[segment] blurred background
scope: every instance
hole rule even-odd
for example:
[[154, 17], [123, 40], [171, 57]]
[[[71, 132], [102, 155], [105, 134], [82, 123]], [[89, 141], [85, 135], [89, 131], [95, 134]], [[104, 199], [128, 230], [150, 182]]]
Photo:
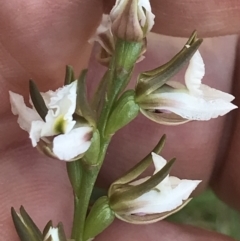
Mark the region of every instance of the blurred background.
[[181, 223], [188, 224], [210, 230], [213, 230], [220, 233], [228, 235], [236, 240], [240, 240], [240, 214], [219, 200], [211, 190], [208, 190], [198, 197], [193, 199], [186, 207], [179, 212], [166, 219], [170, 220], [168, 221]]

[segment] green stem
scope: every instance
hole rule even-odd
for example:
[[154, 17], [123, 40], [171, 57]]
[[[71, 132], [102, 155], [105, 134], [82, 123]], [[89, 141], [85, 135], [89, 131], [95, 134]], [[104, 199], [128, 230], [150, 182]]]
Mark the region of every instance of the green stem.
[[86, 163], [82, 162], [81, 169], [81, 176], [82, 174], [81, 180], [81, 184], [79, 189], [77, 193], [75, 193], [74, 198], [74, 215], [72, 233], [71, 237], [76, 241], [86, 241], [84, 240], [83, 240], [85, 221], [92, 192], [97, 177], [105, 157], [106, 151], [110, 141], [110, 139], [104, 141], [104, 144], [99, 157], [99, 164], [95, 166], [91, 166]]
[[[97, 163], [97, 165], [92, 165], [83, 159], [79, 160], [77, 164], [69, 164], [70, 168], [68, 168], [69, 178], [72, 184], [74, 191], [74, 216], [72, 232], [72, 238], [76, 241], [87, 241], [83, 239], [85, 222], [89, 205], [91, 194], [100, 169], [105, 158], [107, 148], [111, 139], [111, 136], [105, 136], [105, 128], [113, 106], [118, 96], [126, 87], [131, 77], [132, 71], [142, 48], [142, 43], [129, 43], [121, 40], [117, 40], [115, 55], [113, 57], [109, 68], [104, 76], [107, 85], [106, 96], [103, 109], [100, 115], [99, 121], [97, 126], [100, 134], [100, 154], [91, 163]], [[101, 88], [104, 92], [104, 87]]]
[[79, 191], [79, 193], [75, 194], [74, 201], [74, 216], [72, 234], [72, 238], [76, 241], [83, 241], [83, 237], [84, 227], [86, 217], [89, 203], [92, 191], [93, 188], [100, 168], [99, 167], [101, 166], [97, 166], [91, 167], [87, 165], [82, 165], [83, 170], [82, 174], [81, 183], [81, 187]]

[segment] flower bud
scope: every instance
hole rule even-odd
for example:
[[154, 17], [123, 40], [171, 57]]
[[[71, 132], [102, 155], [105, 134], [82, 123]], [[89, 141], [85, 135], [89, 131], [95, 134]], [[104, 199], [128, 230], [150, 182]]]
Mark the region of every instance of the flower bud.
[[[116, 50], [117, 40], [116, 36], [114, 36], [111, 29], [112, 23], [110, 19], [109, 15], [103, 14], [101, 23], [97, 29], [96, 32], [92, 38], [90, 38], [89, 42], [92, 43], [95, 41], [99, 43], [100, 45], [100, 49], [96, 56], [97, 61], [101, 64], [108, 67], [113, 55]], [[137, 63], [143, 60], [144, 58], [143, 54], [146, 52], [146, 48], [147, 44], [146, 42], [146, 38], [143, 38], [141, 42], [141, 50], [138, 56], [136, 61]], [[122, 54], [125, 55], [125, 54], [126, 53]]]
[[132, 41], [137, 42], [142, 40], [146, 37], [147, 33], [151, 30], [154, 24], [155, 15], [151, 12], [151, 8], [149, 0], [117, 0], [114, 7], [110, 13], [110, 18], [112, 22], [112, 32], [115, 37], [128, 41]]
[[135, 103], [135, 92], [132, 90], [128, 90], [122, 95], [114, 107], [106, 126], [106, 135], [110, 135], [115, 133], [115, 132], [123, 127], [133, 120], [138, 114], [139, 112], [139, 108], [138, 104]]
[[108, 199], [105, 195], [96, 201], [91, 209], [91, 210], [86, 220], [84, 232], [84, 240], [91, 240], [105, 229], [113, 222], [115, 217], [114, 213], [110, 208], [108, 203]]

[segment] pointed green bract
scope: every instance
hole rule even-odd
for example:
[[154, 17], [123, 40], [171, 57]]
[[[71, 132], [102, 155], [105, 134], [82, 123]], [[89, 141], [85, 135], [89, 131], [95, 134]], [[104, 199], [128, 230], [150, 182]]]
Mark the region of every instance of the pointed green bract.
[[46, 225], [44, 228], [43, 232], [43, 236], [44, 238], [47, 234], [50, 228], [53, 227], [53, 224], [51, 219]]
[[115, 216], [114, 212], [110, 209], [108, 202], [108, 197], [104, 196], [103, 196], [96, 201], [91, 210], [86, 220], [84, 231], [84, 235], [83, 241], [87, 241], [95, 237], [108, 227], [114, 220]]
[[163, 65], [155, 69], [140, 74], [136, 88], [136, 91], [137, 101], [141, 101], [141, 100], [144, 96], [149, 94], [156, 90], [166, 83], [170, 78], [180, 71], [182, 67], [186, 64], [197, 50], [201, 44], [203, 40], [201, 39], [197, 39], [196, 32], [194, 32], [185, 45], [181, 51], [170, 60], [170, 61]]
[[156, 153], [160, 153], [162, 150], [164, 146], [166, 139], [166, 135], [164, 134], [161, 138], [160, 140], [154, 148], [143, 160], [138, 163], [133, 167], [124, 175], [112, 184], [125, 184], [130, 182], [137, 178], [140, 175], [152, 164], [152, 157], [151, 153], [153, 152]]
[[59, 240], [60, 241], [67, 241], [67, 238], [64, 231], [63, 224], [60, 222], [57, 227], [58, 228]]
[[82, 116], [88, 121], [90, 125], [95, 126], [96, 126], [96, 120], [95, 115], [90, 106], [87, 98], [86, 81], [87, 69], [83, 70], [79, 78], [78, 77], [77, 94], [77, 100], [75, 113], [78, 115]]
[[140, 107], [135, 102], [135, 94], [134, 90], [129, 90], [125, 92], [124, 92], [117, 102], [113, 107], [113, 110], [111, 114], [107, 123], [105, 132], [106, 136], [114, 134], [117, 131], [129, 123], [134, 119], [136, 118], [139, 113]]
[[13, 207], [12, 209], [11, 207], [11, 212], [13, 221], [19, 237], [21, 241], [42, 241], [43, 238], [41, 233], [33, 221], [27, 213], [23, 207], [20, 208], [20, 212], [18, 215], [16, 212]]
[[73, 72], [73, 67], [69, 65], [67, 65], [66, 68], [65, 78], [64, 85], [68, 85], [75, 81], [74, 70]]
[[154, 175], [144, 182], [136, 186], [131, 186], [125, 191], [118, 193], [117, 193], [111, 197], [110, 198], [110, 205], [115, 211], [118, 210], [121, 212], [122, 206], [121, 208], [122, 203], [125, 209], [125, 203], [129, 201], [133, 200], [148, 192], [157, 186], [160, 182], [164, 180], [164, 179], [169, 173], [173, 164], [174, 164], [175, 160], [176, 159], [172, 159], [158, 172]]
[[33, 80], [30, 80], [29, 83], [29, 88], [31, 99], [36, 110], [42, 119], [45, 121], [45, 118], [48, 112], [48, 109], [45, 103], [43, 98], [38, 89], [36, 84], [35, 84]]

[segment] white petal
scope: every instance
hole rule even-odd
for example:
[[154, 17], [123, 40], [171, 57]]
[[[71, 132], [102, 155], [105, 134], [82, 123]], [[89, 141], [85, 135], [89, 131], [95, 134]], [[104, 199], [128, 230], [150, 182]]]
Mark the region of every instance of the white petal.
[[187, 199], [200, 182], [200, 181], [185, 180], [181, 180], [179, 184], [176, 188], [173, 189], [168, 191], [164, 191], [160, 190], [160, 192], [158, 191], [153, 190], [143, 195], [135, 200], [134, 200], [132, 204], [136, 207], [134, 210], [131, 210], [131, 214], [149, 214], [160, 213], [169, 211], [173, 210], [181, 205], [182, 205], [183, 201]]
[[128, 2], [128, 0], [116, 0], [116, 2], [112, 9], [110, 13], [110, 17], [112, 22], [118, 17], [125, 8], [125, 7]]
[[161, 156], [156, 154], [156, 153], [153, 152], [151, 153], [153, 161], [155, 167], [155, 171], [154, 174], [161, 170], [167, 163], [167, 161]]
[[77, 80], [70, 84], [58, 89], [54, 92], [51, 92], [51, 95], [50, 102], [47, 107], [52, 110], [52, 114], [56, 117], [60, 115], [64, 115], [66, 119], [67, 118], [73, 119], [71, 117], [75, 110], [76, 106], [76, 98], [77, 84]]
[[32, 146], [35, 147], [39, 141], [41, 137], [41, 131], [45, 123], [46, 122], [44, 122], [40, 120], [38, 121], [33, 121], [31, 124], [31, 128], [29, 134], [29, 136], [32, 142]]
[[[193, 191], [194, 191], [201, 181], [199, 180], [192, 180], [182, 179], [177, 186], [173, 190], [173, 194], [177, 199], [177, 197], [182, 199], [183, 200], [187, 200]], [[174, 186], [176, 185], [176, 179], [171, 183], [173, 187]]]
[[87, 151], [88, 148], [90, 147], [91, 141], [90, 142], [91, 136], [92, 128], [88, 127], [82, 127], [71, 130], [68, 134], [61, 134], [54, 138], [53, 143], [53, 151], [54, 153], [60, 160], [69, 161], [79, 155]]
[[58, 228], [56, 228], [50, 227], [49, 231], [48, 232], [44, 238], [44, 241], [45, 241], [51, 236], [52, 239], [50, 240], [55, 241], [60, 241], [58, 232]]
[[38, 114], [35, 110], [32, 109], [27, 107], [24, 102], [24, 100], [22, 96], [13, 92], [9, 91], [10, 97], [11, 108], [14, 115], [18, 115], [18, 122], [21, 128], [26, 131], [29, 132], [30, 132], [31, 125], [32, 121], [39, 120], [41, 120], [40, 116]]
[[155, 109], [173, 112], [174, 113], [186, 119], [191, 120], [209, 120], [212, 118], [217, 118], [218, 116], [222, 116], [226, 114], [237, 107], [237, 106], [222, 99], [216, 99], [206, 100], [202, 97], [196, 97], [187, 93], [175, 92], [170, 93], [162, 93], [159, 97], [159, 107], [155, 108]]
[[149, 32], [152, 28], [154, 24], [154, 20], [155, 16], [152, 12], [151, 7], [149, 0], [139, 0], [138, 3], [139, 8], [138, 9], [139, 19], [142, 27], [144, 27], [147, 22], [147, 32]]
[[[111, 27], [111, 21], [109, 15], [105, 14], [104, 15], [103, 13], [101, 22], [94, 35], [90, 38], [88, 42], [92, 44], [95, 41], [100, 41], [102, 40], [98, 38], [98, 35], [102, 34], [108, 31], [110, 31]], [[104, 44], [102, 43], [100, 42], [100, 44]]]
[[188, 67], [185, 74], [185, 83], [189, 91], [194, 94], [196, 93], [200, 94], [201, 92], [201, 90], [199, 90], [200, 84], [201, 86], [201, 81], [205, 73], [205, 68], [203, 60], [198, 50], [196, 52], [191, 59]]
[[232, 95], [224, 92], [210, 87], [206, 85], [202, 84], [199, 89], [201, 90], [201, 96], [206, 100], [208, 100], [221, 99], [226, 101], [229, 102], [233, 101], [236, 98]]
[[[155, 174], [161, 170], [167, 163], [167, 162], [163, 157], [152, 152], [152, 157], [155, 168], [155, 170], [154, 174]], [[168, 190], [171, 189], [171, 183], [169, 181], [169, 175], [168, 175], [155, 187], [158, 189], [162, 191], [164, 190]]]
[[60, 119], [63, 119], [64, 123], [64, 133], [67, 133], [72, 130], [76, 122], [74, 121], [72, 116], [76, 108], [76, 97], [77, 81], [74, 81], [74, 82], [59, 89], [54, 92], [53, 91], [49, 91], [43, 94], [42, 95], [49, 110], [45, 118], [46, 123], [43, 127], [41, 132], [41, 136], [50, 136], [54, 135], [59, 134], [54, 127]]
[[100, 25], [99, 26], [96, 31], [96, 35], [98, 35], [105, 32], [111, 28], [111, 22], [110, 18], [108, 14], [103, 14], [102, 16], [102, 20]]

